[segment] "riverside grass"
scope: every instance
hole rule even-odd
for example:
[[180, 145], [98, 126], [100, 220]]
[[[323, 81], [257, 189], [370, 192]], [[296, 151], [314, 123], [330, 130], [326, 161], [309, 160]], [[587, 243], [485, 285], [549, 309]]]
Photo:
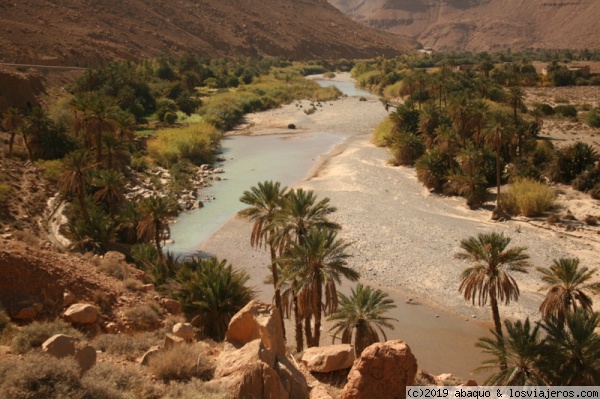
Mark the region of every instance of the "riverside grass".
[[219, 144], [222, 134], [214, 125], [205, 122], [181, 128], [172, 128], [157, 131], [156, 136], [148, 142], [148, 153], [156, 162], [162, 166], [168, 167], [183, 160], [187, 160], [196, 165], [213, 162], [215, 152]]
[[375, 128], [371, 137], [371, 142], [378, 147], [384, 147], [390, 144], [392, 138], [393, 122], [390, 118], [386, 118], [380, 122]]
[[514, 181], [505, 193], [501, 194], [501, 203], [506, 209], [510, 213], [514, 215], [520, 215], [528, 217], [540, 216], [553, 208], [556, 197], [556, 191], [549, 187], [544, 183], [529, 179], [522, 179]]

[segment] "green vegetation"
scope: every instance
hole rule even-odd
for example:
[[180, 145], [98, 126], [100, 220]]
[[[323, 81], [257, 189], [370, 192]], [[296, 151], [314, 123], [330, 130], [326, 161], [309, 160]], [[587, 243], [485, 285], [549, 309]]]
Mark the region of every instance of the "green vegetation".
[[503, 193], [500, 200], [503, 207], [506, 211], [512, 215], [522, 215], [528, 217], [540, 216], [549, 211], [553, 208], [556, 195], [555, 190], [540, 182], [529, 179], [519, 179], [510, 184], [507, 192]]
[[65, 334], [79, 338], [83, 338], [82, 334], [70, 325], [61, 320], [54, 320], [56, 321], [44, 322], [35, 321], [17, 330], [14, 335], [12, 340], [11, 347], [16, 353], [27, 353], [30, 349], [39, 347], [50, 337], [57, 334]]
[[174, 381], [189, 381], [193, 378], [204, 380], [208, 380], [212, 377], [215, 367], [205, 354], [201, 346], [193, 344], [179, 344], [159, 352], [150, 359], [149, 366], [155, 376], [165, 382]]
[[214, 160], [214, 155], [219, 146], [222, 133], [213, 126], [207, 123], [202, 123], [184, 127], [159, 130], [154, 138], [150, 139], [148, 143], [148, 153], [160, 166], [169, 167], [182, 161], [187, 160], [196, 165], [207, 164], [212, 164]]

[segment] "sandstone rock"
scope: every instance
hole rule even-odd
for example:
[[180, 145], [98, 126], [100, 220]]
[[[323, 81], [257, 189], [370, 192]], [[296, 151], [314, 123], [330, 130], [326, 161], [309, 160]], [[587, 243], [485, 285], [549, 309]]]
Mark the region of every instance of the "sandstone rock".
[[95, 365], [96, 361], [96, 349], [89, 345], [84, 345], [83, 347], [76, 349], [74, 356], [75, 360], [76, 360], [80, 367], [84, 372], [90, 369]]
[[109, 322], [105, 327], [106, 333], [110, 334], [114, 334], [118, 333], [118, 324], [114, 322]]
[[63, 295], [63, 302], [64, 306], [69, 306], [75, 303], [76, 302], [76, 298], [75, 297], [72, 293], [68, 292], [64, 292]]
[[78, 303], [70, 306], [67, 310], [64, 315], [69, 321], [80, 324], [92, 324], [96, 322], [98, 318], [99, 314], [98, 310], [92, 305], [88, 304]]
[[342, 391], [341, 399], [375, 398], [380, 399], [406, 399], [406, 386], [413, 384], [417, 369], [417, 363], [408, 346], [402, 341], [396, 340], [371, 345], [364, 350], [360, 358], [356, 360], [348, 376], [348, 382]]
[[42, 350], [47, 353], [57, 358], [61, 358], [69, 356], [74, 356], [76, 351], [75, 344], [78, 340], [74, 337], [62, 334], [56, 334], [45, 341], [42, 345]]
[[321, 385], [319, 385], [311, 389], [309, 398], [312, 399], [332, 399], [325, 387]]
[[303, 352], [302, 361], [311, 372], [315, 372], [326, 373], [338, 370], [346, 369], [352, 367], [355, 357], [354, 350], [351, 344], [341, 344], [339, 345], [334, 345], [309, 348]]
[[217, 366], [215, 371], [214, 380], [220, 380], [227, 385], [233, 397], [238, 398], [287, 399], [306, 399], [308, 395], [308, 388], [304, 376], [284, 357], [279, 357], [264, 345], [259, 338], [238, 349], [234, 349], [222, 352], [217, 361]]
[[184, 339], [176, 336], [172, 334], [166, 334], [164, 344], [164, 348], [167, 349], [173, 347], [174, 345], [184, 343], [185, 341]]
[[145, 366], [149, 364], [150, 359], [158, 353], [160, 352], [160, 350], [159, 346], [153, 346], [146, 352], [145, 352], [139, 360], [140, 365]]
[[280, 315], [277, 309], [271, 305], [255, 301], [251, 301], [231, 319], [225, 338], [226, 341], [238, 348], [256, 339], [260, 339], [264, 346], [278, 356], [285, 357], [285, 346]]
[[143, 291], [146, 292], [150, 292], [155, 290], [155, 288], [154, 284], [144, 284], [142, 287]]
[[162, 298], [160, 301], [161, 306], [170, 314], [175, 315], [179, 315], [181, 312], [182, 308], [182, 304], [178, 301], [168, 298]]
[[20, 308], [12, 312], [13, 314], [13, 318], [16, 319], [22, 320], [33, 319], [36, 317], [37, 313], [33, 307], [34, 306], [27, 306]]
[[194, 338], [195, 333], [194, 328], [190, 323], [178, 323], [173, 326], [172, 331], [173, 335], [182, 338], [187, 341], [192, 341]]

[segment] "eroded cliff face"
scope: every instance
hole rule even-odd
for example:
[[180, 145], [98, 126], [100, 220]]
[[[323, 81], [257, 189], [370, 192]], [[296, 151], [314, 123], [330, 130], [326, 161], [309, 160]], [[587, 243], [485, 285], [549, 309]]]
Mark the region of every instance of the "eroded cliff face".
[[539, 48], [564, 48], [579, 49], [600, 47], [600, 25], [596, 22], [600, 11], [600, 2], [593, 0], [398, 0], [329, 0], [331, 4], [357, 21], [370, 26], [415, 38], [424, 46], [439, 50], [489, 50]]

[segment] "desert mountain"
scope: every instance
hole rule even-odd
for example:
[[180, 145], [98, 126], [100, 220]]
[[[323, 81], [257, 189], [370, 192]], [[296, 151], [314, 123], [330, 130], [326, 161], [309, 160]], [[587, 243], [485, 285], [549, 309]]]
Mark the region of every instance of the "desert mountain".
[[539, 48], [583, 49], [600, 47], [600, 26], [597, 22], [600, 11], [600, 1], [592, 0], [398, 0], [328, 0], [332, 4], [357, 21], [369, 26], [414, 38], [424, 46], [439, 50], [489, 50]]
[[164, 53], [191, 50], [207, 56], [251, 56], [266, 55], [288, 57], [294, 59], [324, 59], [370, 57], [380, 55], [390, 56], [412, 48], [407, 39], [366, 27], [353, 21], [324, 0], [286, 0], [268, 1], [234, 0], [21, 0], [0, 2], [0, 62], [92, 66], [105, 59], [139, 59]]

